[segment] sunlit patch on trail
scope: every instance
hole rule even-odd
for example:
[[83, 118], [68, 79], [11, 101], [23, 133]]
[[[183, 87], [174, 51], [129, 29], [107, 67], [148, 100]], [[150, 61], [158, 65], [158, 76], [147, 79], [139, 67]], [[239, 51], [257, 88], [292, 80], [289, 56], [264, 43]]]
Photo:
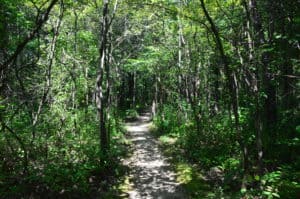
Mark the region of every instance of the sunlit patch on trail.
[[148, 131], [149, 123], [143, 124], [138, 125], [134, 123], [134, 125], [128, 125], [126, 126], [126, 130], [130, 132], [139, 132]]
[[131, 168], [130, 181], [131, 186], [131, 190], [128, 190], [128, 194], [130, 199], [174, 199], [183, 199], [187, 198], [180, 184], [176, 180], [176, 175], [174, 171], [173, 172], [170, 165], [168, 162], [167, 158], [163, 155], [158, 146], [158, 141], [150, 134], [149, 129], [151, 125], [150, 118], [150, 114], [145, 114], [140, 116], [136, 122], [127, 123], [126, 128], [129, 133], [130, 139], [133, 144], [133, 153], [130, 159], [123, 162]]

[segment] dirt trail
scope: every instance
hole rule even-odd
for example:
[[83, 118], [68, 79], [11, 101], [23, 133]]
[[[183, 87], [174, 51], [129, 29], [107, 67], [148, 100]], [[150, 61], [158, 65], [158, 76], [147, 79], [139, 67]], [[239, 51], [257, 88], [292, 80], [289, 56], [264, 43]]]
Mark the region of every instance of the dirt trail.
[[130, 199], [185, 199], [187, 198], [184, 193], [180, 184], [176, 182], [176, 176], [166, 158], [159, 149], [158, 142], [149, 132], [149, 126], [151, 125], [149, 112], [144, 114], [140, 115], [137, 121], [128, 123], [126, 125], [127, 130], [129, 133], [129, 138], [133, 144], [133, 155], [127, 160], [125, 162], [131, 169], [130, 175], [131, 187], [132, 189], [128, 193]]

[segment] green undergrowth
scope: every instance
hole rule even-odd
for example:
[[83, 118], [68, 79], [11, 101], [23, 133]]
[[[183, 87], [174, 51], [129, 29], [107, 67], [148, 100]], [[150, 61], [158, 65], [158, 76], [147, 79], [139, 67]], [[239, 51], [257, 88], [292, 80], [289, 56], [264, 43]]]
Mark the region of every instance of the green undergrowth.
[[21, 168], [22, 165], [14, 165], [14, 169], [9, 170], [5, 173], [2, 172], [0, 176], [0, 198], [6, 198], [10, 199], [19, 198], [86, 198], [118, 198], [123, 191], [117, 187], [123, 182], [129, 169], [121, 164], [121, 159], [127, 157], [128, 153], [128, 140], [124, 137], [125, 132], [121, 123], [117, 125], [117, 121], [112, 119], [110, 122], [111, 126], [111, 141], [110, 150], [107, 156], [103, 156], [100, 151], [99, 142], [99, 133], [90, 131], [90, 129], [97, 129], [96, 122], [90, 122], [88, 125], [82, 126], [82, 131], [67, 134], [63, 136], [61, 140], [54, 136], [47, 137], [47, 140], [38, 140], [35, 144], [36, 148], [30, 154], [42, 154], [38, 156], [30, 156], [28, 170], [25, 174]]
[[[164, 154], [171, 158], [171, 162], [177, 175], [177, 181], [181, 183], [191, 198], [195, 199], [206, 198], [212, 198], [216, 199], [223, 198], [268, 198], [287, 198], [291, 199], [300, 197], [299, 171], [292, 166], [284, 166], [279, 168], [275, 171], [267, 173], [261, 177], [255, 176], [253, 177], [249, 175], [247, 178], [248, 183], [260, 182], [262, 187], [259, 190], [251, 188], [244, 193], [243, 190], [239, 190], [238, 180], [234, 180], [236, 177], [236, 168], [239, 164], [239, 161], [233, 158], [226, 161], [220, 167], [225, 174], [223, 183], [218, 183], [215, 181], [207, 178], [208, 170], [201, 169], [199, 165], [192, 162], [188, 157], [184, 149], [180, 146], [179, 137], [171, 134], [169, 135], [162, 135], [158, 136], [157, 128], [153, 127], [152, 131], [158, 138], [162, 147]], [[232, 186], [236, 185], [236, 189]]]
[[[153, 123], [152, 132], [159, 140], [166, 155], [170, 157], [173, 165], [178, 177], [178, 181], [182, 183], [184, 187], [192, 198], [266, 198], [270, 199], [275, 198], [284, 198], [291, 199], [300, 197], [300, 176], [299, 157], [295, 162], [285, 163], [277, 162], [276, 153], [275, 149], [273, 157], [265, 158], [264, 164], [274, 166], [266, 166], [263, 175], [259, 176], [256, 172], [255, 162], [249, 162], [249, 172], [245, 177], [247, 189], [241, 189], [243, 172], [241, 165], [241, 153], [236, 138], [234, 127], [230, 118], [225, 114], [220, 114], [213, 117], [203, 117], [197, 125], [195, 121], [173, 107], [165, 105], [158, 115], [154, 118]], [[249, 123], [248, 112], [243, 110], [240, 114], [240, 121], [243, 135], [247, 138], [246, 142], [249, 148], [255, 148], [255, 138], [250, 134], [252, 126], [247, 123]], [[296, 147], [294, 145], [289, 149], [293, 152]], [[250, 154], [256, 154], [251, 149]], [[283, 151], [283, 149], [279, 148], [277, 149]], [[256, 157], [249, 156], [254, 159]]]
[[189, 197], [194, 199], [207, 198], [217, 199], [222, 198], [231, 198], [234, 196], [229, 194], [225, 194], [222, 188], [218, 186], [216, 186], [212, 183], [207, 180], [205, 176], [205, 171], [195, 164], [194, 164], [187, 158], [185, 150], [180, 146], [179, 141], [180, 136], [173, 134], [161, 135], [161, 132], [159, 132], [157, 127], [154, 124], [151, 128], [151, 132], [159, 139], [161, 148], [162, 148], [164, 154], [168, 157], [170, 157], [170, 161], [173, 168], [176, 173], [177, 177], [177, 181], [181, 184], [189, 196]]

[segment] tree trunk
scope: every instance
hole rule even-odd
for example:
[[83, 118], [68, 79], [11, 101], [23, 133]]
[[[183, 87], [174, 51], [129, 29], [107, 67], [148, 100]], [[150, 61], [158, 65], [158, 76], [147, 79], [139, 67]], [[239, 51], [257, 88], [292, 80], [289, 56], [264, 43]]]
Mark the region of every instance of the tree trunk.
[[229, 66], [229, 62], [227, 57], [225, 53], [223, 45], [217, 28], [209, 14], [205, 6], [204, 1], [205, 0], [200, 0], [201, 4], [201, 7], [210, 25], [211, 30], [214, 36], [216, 44], [220, 54], [223, 64], [227, 83], [226, 83], [229, 93], [228, 98], [229, 96], [229, 102], [233, 104], [231, 104], [232, 110], [234, 117], [237, 140], [239, 142], [242, 152], [243, 156], [242, 157], [242, 164], [244, 172], [244, 179], [242, 184], [242, 188], [246, 188], [245, 180], [245, 176], [248, 172], [248, 150], [241, 135], [241, 133], [239, 121], [239, 116], [238, 111], [239, 107], [238, 102], [238, 94], [237, 85], [234, 80], [233, 74]]
[[99, 52], [100, 58], [99, 70], [98, 73], [96, 85], [96, 104], [99, 116], [100, 128], [100, 147], [101, 151], [104, 156], [104, 157], [108, 155], [107, 154], [109, 146], [107, 133], [105, 111], [106, 107], [104, 93], [104, 88], [103, 84], [104, 80], [104, 75], [105, 69], [109, 66], [105, 65], [107, 64], [106, 58], [107, 48], [107, 38], [109, 26], [109, 21], [108, 17], [109, 11], [109, 1], [107, 0], [103, 0], [102, 18], [101, 25], [101, 36]]
[[[257, 163], [258, 170], [260, 175], [262, 173], [263, 161], [263, 156], [262, 129], [263, 124], [262, 119], [262, 113], [259, 94], [260, 92], [259, 75], [258, 73], [259, 69], [255, 69], [257, 70], [254, 72], [249, 71], [252, 80], [250, 86], [250, 91], [254, 93], [254, 98], [255, 110], [253, 116], [255, 118], [254, 127], [255, 125], [256, 139]], [[243, 1], [243, 4], [246, 16], [247, 21], [246, 22], [246, 32], [248, 43], [248, 55], [249, 53], [248, 60], [249, 64], [252, 65], [254, 64], [254, 60], [255, 42], [252, 35], [256, 33], [252, 33], [252, 29], [251, 24], [252, 24], [251, 17], [251, 11], [253, 14], [252, 8], [250, 3], [248, 7], [247, 1]]]

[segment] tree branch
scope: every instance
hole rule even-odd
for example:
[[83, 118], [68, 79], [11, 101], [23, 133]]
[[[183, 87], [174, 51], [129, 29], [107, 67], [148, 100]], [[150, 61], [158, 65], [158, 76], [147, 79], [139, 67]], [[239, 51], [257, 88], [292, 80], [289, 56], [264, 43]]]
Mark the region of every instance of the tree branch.
[[52, 0], [45, 12], [42, 16], [38, 21], [36, 26], [35, 29], [30, 32], [17, 47], [13, 54], [9, 57], [2, 63], [0, 65], [0, 71], [4, 71], [9, 65], [15, 61], [17, 57], [22, 51], [25, 47], [31, 40], [35, 38], [36, 35], [42, 27], [44, 23], [48, 20], [49, 15], [51, 11], [54, 6], [58, 1], [59, 0]]

